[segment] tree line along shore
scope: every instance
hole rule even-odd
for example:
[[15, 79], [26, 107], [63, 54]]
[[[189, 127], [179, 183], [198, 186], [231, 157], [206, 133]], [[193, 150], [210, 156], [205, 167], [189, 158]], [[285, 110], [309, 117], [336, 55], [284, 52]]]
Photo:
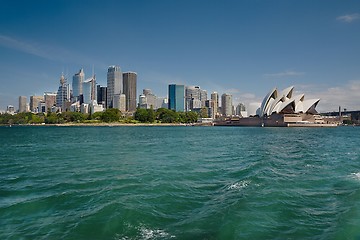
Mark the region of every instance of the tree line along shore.
[[72, 125], [76, 124], [97, 125], [129, 125], [140, 124], [144, 125], [151, 124], [163, 124], [167, 125], [190, 124], [196, 123], [199, 116], [199, 114], [195, 112], [177, 112], [164, 108], [157, 109], [156, 111], [152, 109], [142, 109], [138, 108], [134, 114], [128, 115], [121, 113], [118, 109], [110, 108], [103, 112], [98, 112], [91, 114], [85, 114], [78, 112], [61, 112], [56, 113], [52, 112], [42, 113], [35, 113], [25, 112], [12, 115], [7, 113], [0, 114], [0, 125], [28, 125], [26, 124], [35, 125], [41, 124], [60, 125]]

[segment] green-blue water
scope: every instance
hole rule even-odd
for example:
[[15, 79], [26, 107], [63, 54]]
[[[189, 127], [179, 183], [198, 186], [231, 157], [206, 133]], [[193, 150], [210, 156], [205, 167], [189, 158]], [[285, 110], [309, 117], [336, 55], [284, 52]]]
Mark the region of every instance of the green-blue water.
[[18, 127], [0, 127], [0, 239], [360, 239], [360, 128], [352, 127], [324, 128], [258, 128], [224, 127]]

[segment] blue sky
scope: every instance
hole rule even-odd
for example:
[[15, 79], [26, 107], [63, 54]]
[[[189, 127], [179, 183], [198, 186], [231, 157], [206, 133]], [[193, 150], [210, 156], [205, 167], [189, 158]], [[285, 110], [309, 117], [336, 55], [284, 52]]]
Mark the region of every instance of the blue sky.
[[336, 111], [339, 105], [350, 110], [360, 110], [360, 1], [305, 0], [301, 1], [289, 0], [269, 1], [247, 0], [241, 1], [181, 0], [82, 1], [78, 0], [26, 1], [0, 1], [0, 110], [11, 104], [18, 107], [18, 96], [42, 95], [44, 91], [57, 91], [60, 76], [63, 71], [71, 84], [72, 77], [80, 68], [84, 68], [86, 76], [90, 77], [94, 65], [98, 83], [106, 86], [106, 73], [108, 65], [119, 65], [123, 71], [134, 71], [138, 73], [138, 94], [145, 88], [151, 88], [156, 95], [164, 98], [167, 94], [167, 84], [172, 83], [191, 85], [198, 85], [210, 93], [215, 90], [220, 94], [225, 92], [233, 94], [234, 103], [243, 102], [250, 108], [260, 102], [267, 93], [275, 87], [282, 89], [292, 85], [298, 93], [305, 93], [306, 98], [322, 98], [317, 108], [320, 111]]

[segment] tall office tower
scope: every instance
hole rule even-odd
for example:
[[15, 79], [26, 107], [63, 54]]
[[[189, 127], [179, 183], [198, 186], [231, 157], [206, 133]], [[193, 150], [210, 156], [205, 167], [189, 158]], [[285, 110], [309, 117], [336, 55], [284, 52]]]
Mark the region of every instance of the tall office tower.
[[201, 107], [205, 107], [205, 102], [208, 100], [207, 95], [207, 91], [205, 90], [200, 89], [200, 95]]
[[26, 112], [26, 100], [27, 100], [26, 96], [19, 96], [19, 107], [18, 112]]
[[60, 83], [57, 94], [56, 99], [56, 106], [61, 108], [61, 111], [66, 111], [66, 103], [69, 102], [70, 102], [70, 87], [67, 83], [66, 79], [63, 74], [62, 74], [60, 78]]
[[96, 82], [95, 75], [91, 78], [90, 78], [83, 82], [83, 103], [88, 104], [89, 104], [93, 101], [95, 101], [97, 97], [96, 94]]
[[147, 108], [151, 108], [152, 107], [153, 109], [157, 109], [158, 108], [157, 101], [157, 96], [152, 93], [150, 89], [143, 89], [143, 94], [146, 98], [146, 100]]
[[231, 116], [232, 114], [232, 108], [233, 110], [232, 101], [232, 95], [225, 93], [224, 93], [221, 98], [221, 104], [222, 112], [223, 116]]
[[54, 106], [56, 106], [56, 95], [57, 95], [56, 93], [46, 92], [44, 93], [45, 107], [45, 112], [47, 112]]
[[40, 102], [45, 100], [43, 96], [30, 96], [30, 111], [35, 113], [39, 112], [39, 111], [38, 107]]
[[107, 108], [112, 108], [113, 106], [113, 99], [114, 95], [123, 93], [123, 83], [122, 74], [121, 70], [119, 66], [111, 66], [108, 68], [107, 77]]
[[137, 73], [133, 72], [127, 72], [123, 73], [123, 92], [126, 96], [126, 110], [130, 112], [135, 112], [136, 110], [136, 100], [137, 96], [136, 92], [137, 82]]
[[169, 109], [174, 110], [178, 112], [184, 112], [185, 108], [185, 89], [184, 85], [170, 84], [168, 90], [168, 107]]
[[78, 101], [83, 92], [82, 91], [83, 84], [85, 77], [85, 75], [83, 69], [80, 69], [78, 74], [77, 72], [73, 77], [73, 85], [72, 83], [73, 91], [73, 102]]
[[107, 87], [102, 86], [98, 85], [97, 86], [97, 101], [99, 105], [103, 105], [106, 109], [107, 100], [106, 102], [107, 96]]
[[201, 108], [200, 93], [200, 87], [198, 86], [186, 86], [185, 89], [185, 108], [187, 112], [196, 108]]
[[212, 100], [211, 102], [212, 114], [211, 114], [214, 119], [218, 113], [219, 103], [219, 97], [217, 92], [213, 92], [211, 95], [211, 100]]

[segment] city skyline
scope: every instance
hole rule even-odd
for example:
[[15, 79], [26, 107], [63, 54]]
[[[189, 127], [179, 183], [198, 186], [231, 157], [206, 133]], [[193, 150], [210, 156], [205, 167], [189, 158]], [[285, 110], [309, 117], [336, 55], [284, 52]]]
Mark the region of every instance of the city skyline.
[[359, 110], [360, 72], [359, 68], [360, 38], [360, 3], [356, 1], [303, 1], [299, 2], [287, 1], [136, 1], [108, 1], [104, 2], [90, 1], [85, 4], [80, 1], [41, 1], [37, 2], [18, 1], [3, 3], [0, 13], [0, 85], [0, 110], [5, 110], [7, 105], [17, 106], [19, 96], [37, 96], [49, 91], [57, 92], [59, 77], [62, 71], [70, 84], [74, 74], [82, 68], [88, 77], [94, 68], [98, 84], [106, 85], [106, 73], [109, 65], [119, 65], [123, 70], [138, 72], [137, 98], [143, 89], [151, 89], [158, 97], [166, 97], [168, 84], [197, 85], [211, 93], [215, 91], [221, 94], [228, 93], [233, 95], [233, 105], [242, 102], [248, 106], [253, 103], [259, 103], [267, 92], [274, 87], [283, 88], [292, 84], [300, 92], [306, 92], [309, 98], [321, 98], [318, 111], [336, 111], [339, 105], [350, 110]]

